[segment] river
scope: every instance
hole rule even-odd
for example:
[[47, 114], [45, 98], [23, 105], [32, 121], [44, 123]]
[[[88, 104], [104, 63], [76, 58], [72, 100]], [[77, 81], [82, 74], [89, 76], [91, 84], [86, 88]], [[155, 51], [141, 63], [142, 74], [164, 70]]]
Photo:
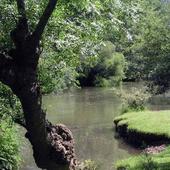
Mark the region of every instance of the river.
[[[55, 95], [44, 96], [43, 101], [44, 107], [49, 111], [47, 116], [50, 121], [55, 124], [58, 123], [63, 123], [69, 127], [72, 131], [75, 139], [76, 145], [76, 150], [77, 156], [79, 160], [83, 160], [90, 159], [97, 162], [101, 166], [101, 170], [114, 170], [114, 163], [118, 160], [123, 159], [136, 154], [140, 152], [126, 144], [121, 140], [116, 139], [113, 129], [113, 121], [114, 117], [118, 115], [120, 111], [122, 104], [119, 98], [114, 94], [114, 90], [111, 88], [83, 88], [85, 89], [80, 89], [68, 91], [61, 94]], [[23, 138], [24, 142], [21, 149], [22, 151], [23, 162], [20, 170], [38, 170], [33, 160], [31, 147], [28, 141]], [[167, 98], [167, 96], [158, 96], [152, 99], [149, 107], [153, 110], [166, 109], [170, 109], [168, 102], [164, 103], [164, 98]], [[130, 85], [128, 88], [132, 86]]]

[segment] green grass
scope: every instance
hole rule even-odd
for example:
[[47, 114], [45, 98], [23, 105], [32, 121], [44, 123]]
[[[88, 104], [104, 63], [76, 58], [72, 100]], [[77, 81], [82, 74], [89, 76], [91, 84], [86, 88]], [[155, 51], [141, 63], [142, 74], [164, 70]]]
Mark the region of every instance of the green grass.
[[[140, 133], [148, 135], [152, 134], [153, 135], [161, 135], [165, 136], [170, 139], [170, 110], [165, 110], [167, 111], [149, 111], [133, 112], [129, 112], [115, 118], [113, 122], [117, 123], [117, 127], [124, 125], [128, 126], [127, 127], [127, 131], [134, 131], [140, 134]], [[138, 156], [128, 158], [128, 159], [118, 161], [116, 165], [117, 170], [170, 170], [170, 146], [169, 146], [162, 152], [158, 154], [150, 155], [142, 154]]]
[[169, 138], [170, 138], [170, 110], [166, 110], [168, 111], [151, 111], [133, 112], [129, 112], [115, 118], [113, 122], [117, 122], [117, 126], [126, 125], [127, 125], [127, 130], [133, 131], [141, 133], [151, 134], [160, 135], [164, 135]]
[[170, 170], [170, 147], [167, 147], [166, 150], [158, 154], [150, 155], [146, 155], [142, 154], [139, 156], [131, 157], [127, 159], [118, 161], [116, 164], [116, 169], [119, 170]]

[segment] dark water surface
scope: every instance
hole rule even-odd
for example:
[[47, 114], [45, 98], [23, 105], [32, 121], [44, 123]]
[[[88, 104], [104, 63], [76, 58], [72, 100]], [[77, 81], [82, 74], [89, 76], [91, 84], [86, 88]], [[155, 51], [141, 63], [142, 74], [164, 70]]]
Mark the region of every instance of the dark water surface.
[[[85, 88], [66, 92], [62, 94], [58, 95], [53, 95], [45, 96], [43, 100], [44, 106], [48, 111], [48, 118], [53, 124], [59, 123], [63, 123], [67, 125], [72, 131], [75, 138], [76, 146], [76, 151], [78, 159], [81, 160], [90, 159], [95, 161], [101, 165], [101, 170], [114, 170], [113, 165], [117, 160], [126, 158], [132, 155], [139, 153], [139, 151], [125, 144], [123, 141], [115, 139], [114, 135], [113, 126], [113, 121], [114, 117], [120, 113], [121, 106], [121, 102], [119, 98], [114, 94], [114, 90], [111, 88]], [[32, 155], [31, 147], [28, 141], [24, 141], [24, 144], [21, 149], [24, 161], [21, 170], [38, 170], [34, 162]], [[164, 103], [164, 98], [170, 98], [166, 96], [159, 96], [152, 99], [151, 103], [150, 108], [154, 110], [165, 109], [170, 109], [168, 102]], [[124, 86], [128, 88], [132, 87], [132, 83]]]

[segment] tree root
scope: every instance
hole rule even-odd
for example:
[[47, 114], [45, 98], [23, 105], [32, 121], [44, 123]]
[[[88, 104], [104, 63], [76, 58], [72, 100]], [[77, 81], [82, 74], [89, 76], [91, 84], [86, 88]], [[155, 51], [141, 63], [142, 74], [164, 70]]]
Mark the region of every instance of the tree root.
[[51, 147], [52, 145], [50, 152], [50, 160], [55, 161], [57, 164], [62, 165], [68, 165], [69, 169], [75, 170], [74, 169], [76, 168], [77, 164], [77, 160], [75, 155], [74, 142], [73, 136], [72, 133], [65, 125], [61, 124], [55, 125], [55, 126], [48, 122], [47, 130], [48, 136], [51, 142]]

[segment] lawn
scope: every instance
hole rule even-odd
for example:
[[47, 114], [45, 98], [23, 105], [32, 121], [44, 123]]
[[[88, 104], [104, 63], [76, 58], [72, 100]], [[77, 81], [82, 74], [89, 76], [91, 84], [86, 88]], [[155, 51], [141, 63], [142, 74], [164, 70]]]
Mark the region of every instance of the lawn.
[[[117, 117], [114, 120], [114, 124], [115, 122], [117, 132], [122, 136], [126, 138], [135, 139], [134, 141], [137, 142], [137, 141], [141, 142], [141, 140], [145, 141], [145, 139], [150, 139], [148, 140], [156, 139], [161, 140], [162, 144], [164, 144], [164, 139], [169, 140], [170, 142], [170, 110], [165, 110], [167, 111], [151, 111], [133, 112], [129, 112]], [[142, 153], [141, 155], [118, 161], [116, 165], [117, 170], [170, 170], [170, 146], [163, 151], [159, 153], [151, 154]]]
[[128, 158], [128, 159], [118, 161], [116, 164], [116, 169], [119, 170], [170, 170], [170, 147], [167, 147], [166, 150], [160, 153], [151, 155], [142, 154], [138, 156]]
[[170, 139], [170, 110], [165, 110], [167, 111], [151, 111], [133, 112], [129, 112], [115, 118], [114, 121], [117, 127], [121, 127], [124, 125], [126, 126], [127, 130], [127, 132], [132, 131], [134, 131], [138, 133], [157, 135], [162, 135]]

